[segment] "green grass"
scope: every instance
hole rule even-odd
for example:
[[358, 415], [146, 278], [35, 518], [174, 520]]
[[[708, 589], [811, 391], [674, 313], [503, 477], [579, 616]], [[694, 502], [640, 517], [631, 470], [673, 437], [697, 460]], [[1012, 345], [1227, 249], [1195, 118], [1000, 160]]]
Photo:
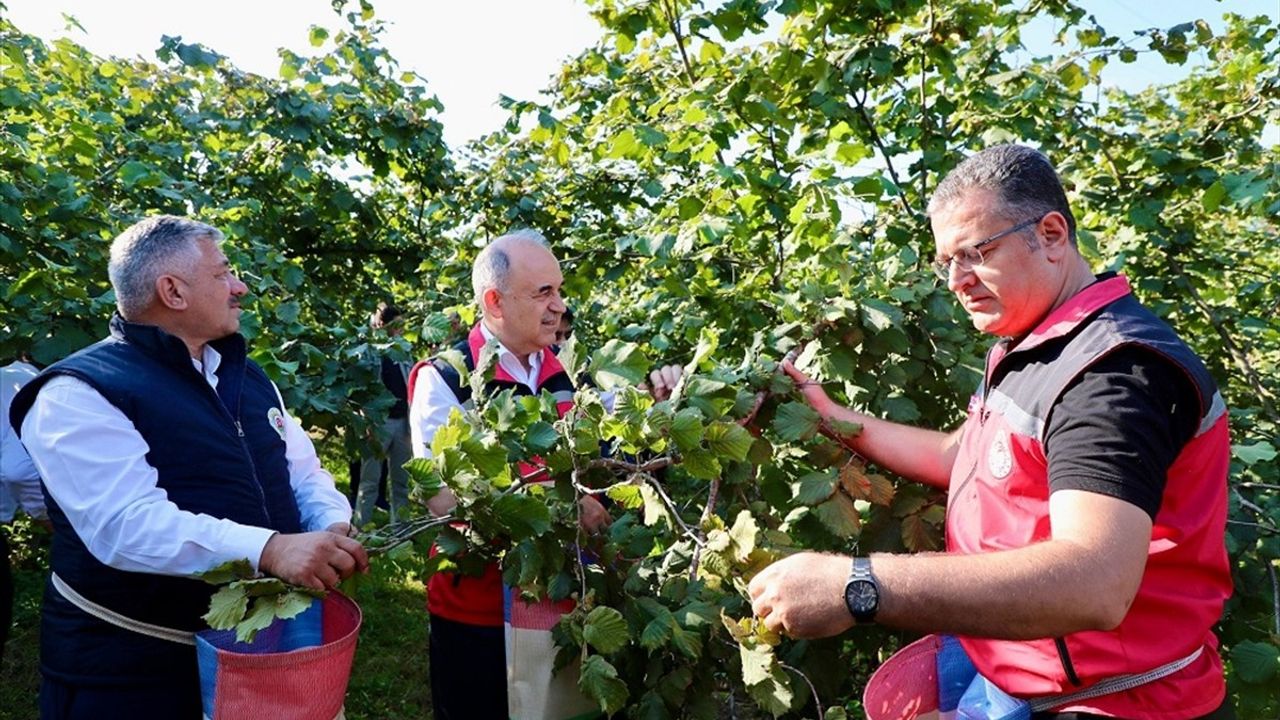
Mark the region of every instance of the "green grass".
[[[384, 720], [431, 717], [427, 651], [427, 617], [424, 586], [417, 575], [422, 556], [395, 559], [375, 558], [370, 574], [345, 589], [358, 602], [364, 615], [346, 701], [346, 717], [350, 720]], [[16, 589], [14, 623], [0, 670], [0, 720], [31, 720], [38, 717], [38, 664], [40, 603], [47, 571], [48, 534], [21, 519], [13, 526], [0, 529], [10, 535]], [[342, 484], [344, 473], [337, 476]]]
[[385, 557], [374, 560], [370, 574], [357, 583], [352, 594], [361, 607], [364, 617], [346, 702], [346, 717], [350, 720], [371, 720], [399, 718], [431, 718], [427, 650], [427, 614], [425, 606], [425, 589], [414, 573], [414, 566], [421, 558], [400, 559], [398, 567]]
[[0, 527], [0, 531], [8, 536], [15, 586], [14, 617], [4, 656], [0, 663], [0, 720], [31, 720], [38, 717], [37, 699], [40, 679], [38, 670], [39, 620], [41, 601], [47, 569], [48, 533], [32, 525], [25, 517], [12, 525]]

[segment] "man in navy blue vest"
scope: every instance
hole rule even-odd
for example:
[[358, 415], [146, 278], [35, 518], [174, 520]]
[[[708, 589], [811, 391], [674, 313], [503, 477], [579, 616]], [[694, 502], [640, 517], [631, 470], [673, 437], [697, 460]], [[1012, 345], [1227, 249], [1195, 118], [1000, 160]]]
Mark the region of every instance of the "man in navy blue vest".
[[109, 337], [49, 367], [17, 395], [10, 416], [41, 475], [54, 535], [41, 627], [41, 716], [47, 720], [86, 718], [198, 718], [201, 711], [194, 647], [181, 641], [202, 627], [212, 587], [189, 576], [230, 560], [249, 559], [259, 571], [316, 589], [331, 588], [354, 572], [367, 570], [367, 555], [350, 536], [350, 506], [321, 465], [306, 434], [286, 412], [277, 388], [246, 354], [245, 339], [239, 333], [240, 299], [247, 291], [220, 249], [222, 234], [211, 226], [178, 217], [158, 216], [136, 223], [112, 242], [109, 272], [119, 312], [111, 318]]

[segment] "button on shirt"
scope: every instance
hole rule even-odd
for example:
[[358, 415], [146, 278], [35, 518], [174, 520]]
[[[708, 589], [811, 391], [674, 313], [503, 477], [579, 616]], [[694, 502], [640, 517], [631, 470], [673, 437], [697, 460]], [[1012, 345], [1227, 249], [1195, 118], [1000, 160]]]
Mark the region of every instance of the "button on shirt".
[[14, 397], [22, 386], [37, 376], [38, 370], [28, 363], [15, 362], [0, 368], [0, 524], [12, 520], [18, 507], [33, 517], [40, 519], [45, 518], [45, 509], [39, 474], [9, 421], [9, 410]]
[[[256, 567], [263, 549], [274, 531], [179, 509], [157, 485], [158, 473], [145, 459], [150, 447], [127, 417], [86, 382], [62, 374], [49, 380], [40, 390], [22, 426], [24, 442], [50, 493], [92, 555], [102, 563], [119, 570], [171, 575], [192, 575], [231, 560], [249, 559]], [[290, 481], [305, 530], [322, 530], [334, 523], [350, 521], [350, 506], [321, 465], [310, 440], [297, 421], [285, 413], [285, 442]], [[216, 389], [221, 355], [206, 344], [201, 360], [191, 360], [211, 387]]]

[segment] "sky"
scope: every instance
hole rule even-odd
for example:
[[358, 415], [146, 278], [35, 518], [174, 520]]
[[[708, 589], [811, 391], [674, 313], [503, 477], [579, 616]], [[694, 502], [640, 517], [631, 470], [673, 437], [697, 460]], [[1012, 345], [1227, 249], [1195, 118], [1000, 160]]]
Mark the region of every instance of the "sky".
[[[601, 30], [581, 0], [373, 0], [377, 15], [390, 24], [383, 42], [404, 69], [419, 72], [446, 107], [442, 117], [446, 142], [453, 149], [498, 128], [508, 116], [497, 104], [499, 95], [535, 100], [564, 61], [599, 40]], [[185, 42], [198, 42], [230, 58], [235, 65], [250, 72], [276, 77], [280, 62], [276, 48], [287, 47], [304, 55], [309, 49], [308, 28], [315, 23], [336, 30], [340, 25], [327, 0], [220, 0], [216, 3], [163, 0], [0, 0], [19, 29], [50, 39], [64, 35], [102, 56], [141, 57], [152, 61], [162, 35], [181, 36]], [[1134, 29], [1165, 26], [1199, 17], [1220, 29], [1225, 11], [1246, 15], [1268, 14], [1280, 21], [1280, 0], [1082, 0], [1081, 5], [1093, 13], [1106, 30], [1127, 38]], [[1131, 65], [1111, 64], [1103, 79], [1130, 90], [1176, 78], [1157, 58], [1145, 58]], [[1023, 38], [1033, 53], [1037, 42], [1048, 42], [1049, 31], [1032, 29]], [[73, 15], [86, 30], [67, 29], [63, 14]]]

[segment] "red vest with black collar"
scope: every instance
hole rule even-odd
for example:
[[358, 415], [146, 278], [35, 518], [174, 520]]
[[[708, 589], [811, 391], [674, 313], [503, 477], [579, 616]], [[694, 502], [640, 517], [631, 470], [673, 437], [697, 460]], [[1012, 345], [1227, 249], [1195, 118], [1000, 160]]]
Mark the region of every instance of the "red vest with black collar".
[[[1013, 349], [1003, 340], [988, 353], [984, 380], [971, 401], [950, 483], [946, 527], [948, 552], [985, 553], [1024, 547], [1051, 538], [1048, 472], [1042, 437], [1051, 410], [1069, 384], [1101, 357], [1123, 345], [1138, 344], [1170, 359], [1192, 379], [1200, 399], [1200, 426], [1168, 471], [1165, 489], [1152, 531], [1146, 568], [1135, 600], [1119, 627], [1109, 631], [1084, 631], [1057, 638], [1026, 641], [959, 638], [981, 673], [1014, 696], [1029, 697], [1071, 693], [1109, 677], [1144, 672], [1187, 656], [1201, 646], [1205, 651], [1189, 666], [1158, 681], [1063, 708], [1137, 720], [1170, 720], [1202, 716], [1216, 709], [1226, 693], [1213, 627], [1232, 588], [1224, 542], [1230, 450], [1225, 406], [1210, 375], [1192, 351], [1165, 324], [1136, 301], [1124, 276], [1101, 279], [1058, 308]], [[1026, 352], [1053, 342], [1062, 347], [1053, 362], [1023, 362]]]
[[[495, 563], [489, 565], [480, 577], [443, 572], [433, 575], [428, 584], [428, 609], [432, 615], [467, 624], [485, 626], [502, 626], [504, 613], [502, 581], [500, 567]], [[562, 416], [571, 408], [574, 386], [551, 348], [541, 350], [541, 364], [536, 384], [539, 392], [551, 392], [556, 401], [557, 412]], [[409, 403], [412, 404], [417, 375], [426, 368], [432, 368], [444, 378], [460, 404], [468, 406], [471, 400], [470, 386], [460, 382], [456, 371], [441, 359], [434, 358], [417, 363], [411, 370], [408, 382]], [[467, 339], [454, 346], [463, 356], [467, 369], [472, 371], [486, 341], [478, 323], [470, 332]], [[486, 385], [486, 393], [493, 394], [511, 388], [516, 395], [532, 395], [528, 387], [518, 382], [499, 364], [494, 367], [494, 378]], [[536, 470], [535, 466], [522, 462], [520, 469], [522, 476]]]

